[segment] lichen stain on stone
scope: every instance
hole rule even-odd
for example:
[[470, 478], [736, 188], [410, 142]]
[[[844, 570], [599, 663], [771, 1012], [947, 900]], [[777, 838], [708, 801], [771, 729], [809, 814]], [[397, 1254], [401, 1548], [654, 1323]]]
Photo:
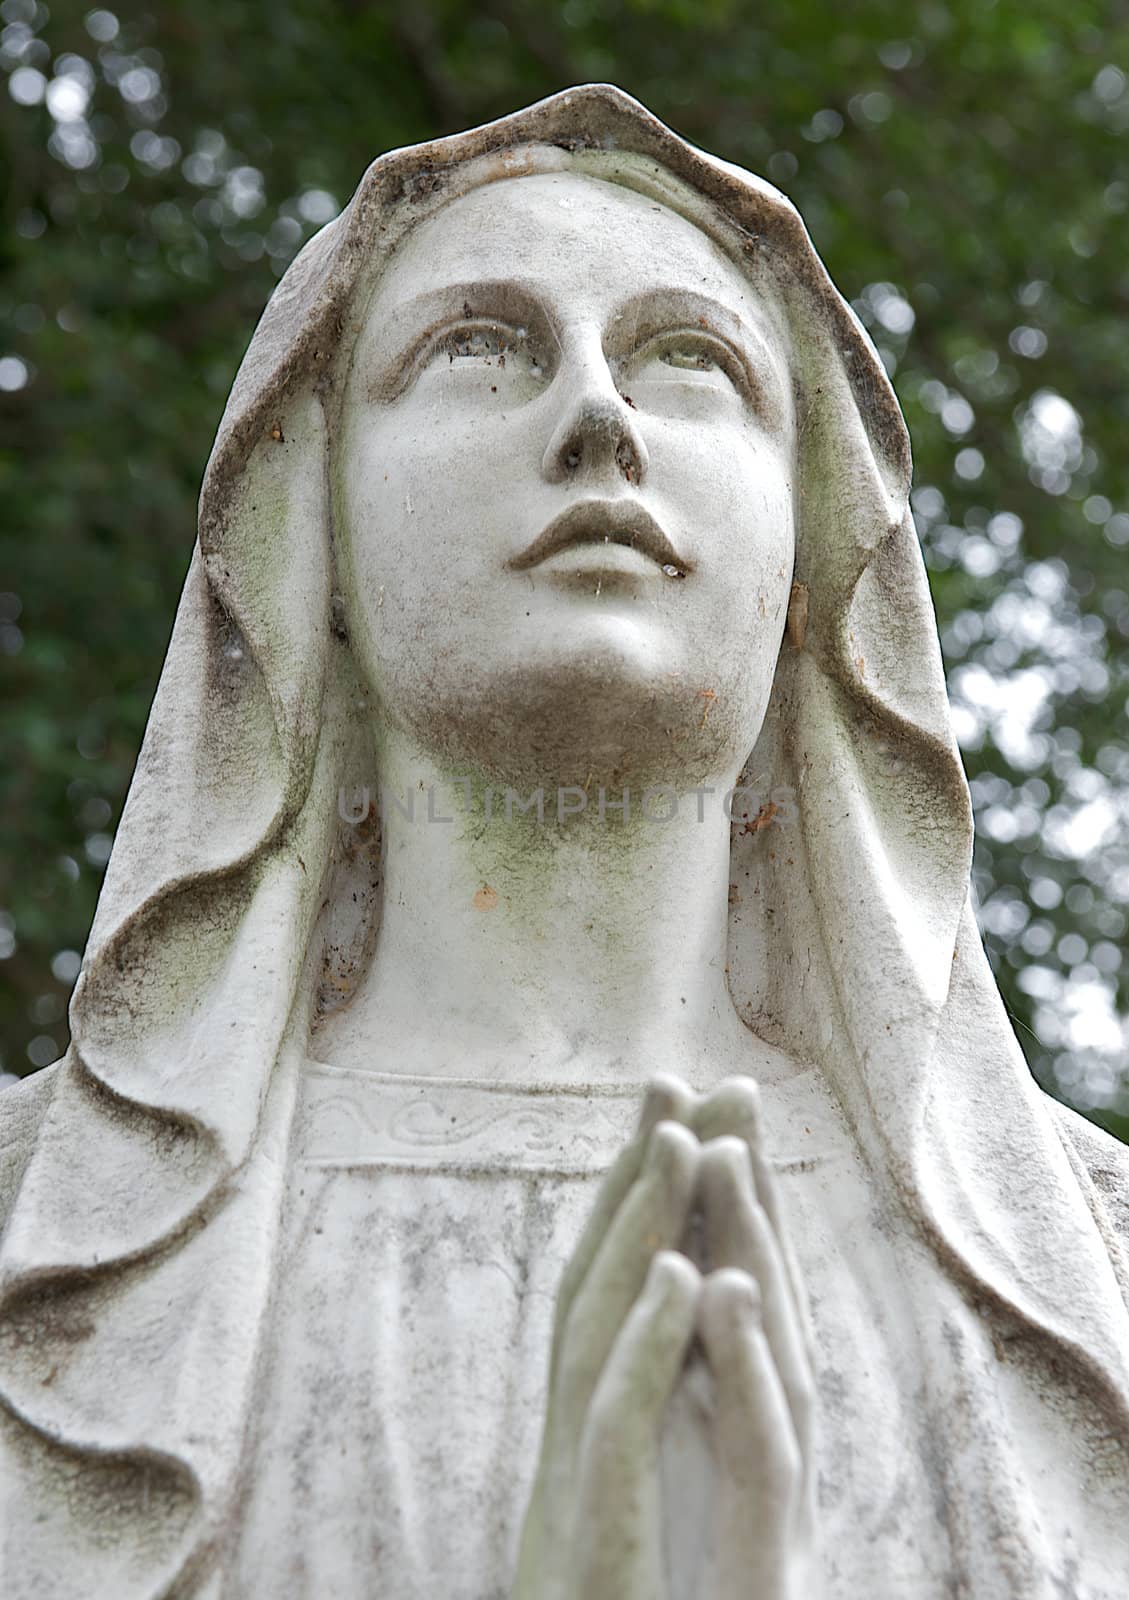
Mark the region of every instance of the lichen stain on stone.
[[487, 883], [476, 891], [472, 899], [472, 903], [475, 909], [486, 912], [493, 910], [498, 904], [499, 897], [497, 891]]
[[799, 582], [793, 582], [789, 596], [786, 626], [788, 637], [796, 650], [803, 650], [806, 638], [809, 611], [810, 595], [808, 586]]
[[321, 1017], [339, 1008], [352, 996], [362, 973], [367, 969], [379, 928], [382, 885], [382, 822], [375, 805], [370, 805], [366, 791], [364, 815], [355, 821], [351, 820], [340, 830], [326, 904], [335, 904], [343, 914], [326, 921], [322, 969], [316, 994], [315, 1015]]
[[[34, 1508], [39, 1536], [28, 1544], [24, 1557], [51, 1550], [60, 1538], [75, 1540], [98, 1565], [86, 1573], [90, 1593], [123, 1593], [119, 1585], [127, 1567], [113, 1564], [126, 1525], [139, 1530], [138, 1547], [130, 1553], [129, 1566], [141, 1558], [155, 1562], [167, 1559], [182, 1538], [198, 1502], [188, 1474], [149, 1455], [114, 1452], [95, 1460], [65, 1442], [34, 1435], [7, 1420], [0, 1427], [12, 1467], [19, 1466], [21, 1479], [49, 1478], [59, 1495], [53, 1503], [47, 1499]], [[45, 1592], [35, 1580], [43, 1575], [22, 1563], [5, 1568], [5, 1595]], [[109, 1557], [109, 1572], [103, 1563]]]

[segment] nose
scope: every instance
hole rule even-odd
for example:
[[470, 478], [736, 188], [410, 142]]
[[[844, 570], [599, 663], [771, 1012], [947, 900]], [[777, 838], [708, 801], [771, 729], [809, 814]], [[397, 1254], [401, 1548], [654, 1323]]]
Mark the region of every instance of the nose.
[[551, 482], [561, 482], [581, 476], [621, 475], [630, 483], [641, 484], [648, 468], [647, 450], [626, 399], [618, 391], [598, 337], [594, 337], [563, 362], [557, 378], [563, 393], [562, 412], [544, 453], [542, 468], [544, 477]]

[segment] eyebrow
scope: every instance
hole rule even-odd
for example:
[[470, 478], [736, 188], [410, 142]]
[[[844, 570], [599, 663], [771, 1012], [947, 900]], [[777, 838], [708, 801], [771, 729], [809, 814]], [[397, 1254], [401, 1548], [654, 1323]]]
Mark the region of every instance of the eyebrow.
[[[561, 330], [536, 284], [517, 278], [456, 283], [413, 296], [394, 309], [378, 335], [375, 357], [377, 370], [369, 380], [370, 398], [390, 404], [413, 383], [422, 356], [444, 328], [462, 322], [493, 322], [524, 329], [559, 346]], [[767, 338], [751, 321], [712, 296], [697, 291], [659, 285], [633, 295], [615, 310], [603, 339], [609, 354], [630, 355], [630, 348], [616, 349], [615, 329], [625, 324], [633, 329], [632, 348], [672, 327], [699, 328], [722, 339], [743, 364], [754, 395], [768, 376], [787, 392], [788, 384], [785, 366]]]

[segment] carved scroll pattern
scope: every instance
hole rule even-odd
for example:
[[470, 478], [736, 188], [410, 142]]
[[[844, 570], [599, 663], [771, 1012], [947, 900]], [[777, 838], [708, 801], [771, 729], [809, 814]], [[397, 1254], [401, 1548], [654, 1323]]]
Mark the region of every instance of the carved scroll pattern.
[[643, 1083], [585, 1088], [550, 1086], [533, 1087], [357, 1072], [310, 1063], [306, 1069], [295, 1136], [297, 1156], [303, 1163], [325, 1166], [373, 1164], [433, 1168], [529, 1170], [581, 1175], [605, 1170], [630, 1135], [644, 1091]]

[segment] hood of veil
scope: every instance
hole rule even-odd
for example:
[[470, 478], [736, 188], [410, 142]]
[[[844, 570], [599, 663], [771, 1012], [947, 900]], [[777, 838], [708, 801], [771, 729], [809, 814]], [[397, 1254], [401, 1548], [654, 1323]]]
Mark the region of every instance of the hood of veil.
[[334, 612], [328, 459], [337, 350], [351, 346], [373, 274], [406, 227], [473, 183], [562, 166], [631, 185], [683, 211], [773, 284], [793, 334], [799, 439], [796, 486], [798, 607], [782, 651], [766, 727], [746, 769], [752, 790], [789, 789], [796, 821], [734, 834], [729, 984], [742, 1017], [778, 1045], [825, 1068], [868, 1160], [963, 1296], [1051, 1343], [1084, 1385], [1098, 1386], [1129, 1441], [1123, 1298], [1087, 1192], [1013, 1038], [969, 909], [971, 807], [951, 728], [931, 599], [908, 507], [910, 448], [896, 399], [870, 341], [828, 277], [793, 206], [770, 184], [693, 149], [617, 88], [587, 85], [476, 130], [383, 156], [369, 169], [348, 208], [304, 248], [273, 294], [236, 378], [202, 488], [198, 542], [72, 1006], [72, 1036], [0, 1250], [4, 1405], [47, 1450], [119, 1495], [166, 1496], [168, 1541], [151, 1545], [144, 1580], [91, 1540], [91, 1570], [108, 1561], [107, 1592], [169, 1593], [205, 1555], [237, 1490], [241, 1438], [271, 1275], [289, 1124], [320, 966], [348, 720]]

